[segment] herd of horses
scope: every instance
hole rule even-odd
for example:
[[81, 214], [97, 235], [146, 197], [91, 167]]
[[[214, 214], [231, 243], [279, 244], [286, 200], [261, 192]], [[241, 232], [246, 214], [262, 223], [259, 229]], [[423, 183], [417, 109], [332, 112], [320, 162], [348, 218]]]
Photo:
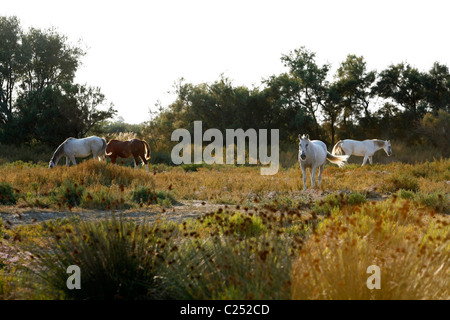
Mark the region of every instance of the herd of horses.
[[112, 163], [115, 164], [117, 158], [128, 158], [133, 156], [134, 160], [135, 168], [139, 166], [139, 157], [145, 166], [147, 171], [149, 171], [148, 164], [151, 154], [151, 150], [149, 145], [145, 140], [135, 139], [123, 141], [113, 139], [106, 143], [106, 139], [94, 136], [78, 139], [72, 137], [65, 140], [55, 151], [49, 163], [49, 168], [56, 167], [61, 157], [66, 157], [66, 165], [69, 166], [71, 161], [76, 166], [76, 158], [85, 158], [91, 155], [101, 161], [107, 156], [110, 157]]
[[[325, 143], [319, 140], [310, 140], [308, 134], [298, 135], [299, 141], [299, 151], [298, 158], [303, 177], [303, 189], [306, 190], [306, 169], [309, 168], [311, 176], [311, 187], [315, 188], [315, 178], [316, 170], [319, 169], [318, 178], [318, 184], [320, 187], [324, 167], [327, 160], [341, 167], [345, 165], [348, 159], [351, 155], [364, 157], [362, 165], [363, 167], [369, 159], [370, 164], [373, 164], [372, 157], [376, 151], [383, 149], [389, 157], [392, 155], [392, 148], [389, 140], [380, 140], [376, 139], [360, 141], [349, 139], [338, 141], [333, 148], [331, 153], [327, 151]], [[124, 141], [112, 139], [107, 143], [105, 139], [95, 136], [85, 138], [77, 139], [72, 137], [65, 140], [55, 151], [52, 158], [49, 163], [49, 168], [55, 167], [59, 161], [61, 157], [66, 156], [66, 165], [69, 166], [71, 161], [76, 166], [76, 158], [84, 158], [91, 155], [101, 161], [107, 156], [110, 157], [112, 163], [115, 164], [117, 158], [128, 158], [133, 156], [136, 169], [139, 165], [139, 157], [148, 172], [149, 171], [148, 164], [151, 154], [151, 150], [149, 145], [145, 140], [135, 139]]]

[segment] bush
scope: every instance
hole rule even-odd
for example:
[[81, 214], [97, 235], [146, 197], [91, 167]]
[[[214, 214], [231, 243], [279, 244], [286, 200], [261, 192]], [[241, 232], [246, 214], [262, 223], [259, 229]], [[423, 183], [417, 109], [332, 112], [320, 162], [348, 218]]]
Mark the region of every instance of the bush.
[[[85, 192], [82, 197], [80, 206], [84, 208], [93, 209], [111, 210], [114, 209], [126, 209], [132, 206], [124, 200], [123, 193], [118, 191], [119, 187], [115, 186], [109, 187], [102, 186], [98, 187], [92, 189], [88, 192]], [[118, 197], [120, 194], [120, 198]]]
[[449, 133], [450, 113], [447, 112], [441, 109], [436, 116], [430, 113], [427, 113], [420, 122], [419, 131], [423, 133], [431, 143], [434, 146], [439, 149], [444, 157], [450, 156], [450, 146], [448, 137]]
[[225, 236], [214, 235], [206, 238], [196, 239], [195, 236], [182, 242], [165, 269], [163, 277], [172, 288], [172, 297], [176, 299], [231, 299], [235, 300], [252, 299], [288, 299], [290, 295], [290, 274], [293, 251], [289, 238], [277, 236], [273, 233], [265, 232], [256, 237], [248, 237], [243, 239], [229, 234]]
[[72, 182], [68, 180], [65, 180], [57, 192], [57, 196], [58, 200], [60, 200], [62, 204], [66, 204], [70, 206], [79, 206], [85, 189], [84, 187]]
[[344, 206], [349, 205], [356, 205], [361, 204], [367, 201], [366, 197], [363, 194], [356, 192], [348, 194], [340, 193], [339, 194], [335, 193], [329, 194], [323, 198], [324, 199], [316, 202], [313, 209], [316, 214], [329, 215], [334, 208], [336, 207], [340, 209]]
[[411, 191], [402, 189], [399, 189], [397, 192], [397, 196], [402, 199], [406, 199], [413, 200], [415, 197], [415, 193]]
[[170, 206], [175, 203], [175, 200], [171, 194], [165, 191], [158, 191], [152, 190], [147, 187], [136, 187], [131, 193], [131, 197], [133, 201], [139, 204], [157, 204], [166, 206]]
[[[35, 257], [32, 268], [44, 283], [55, 290], [63, 292], [68, 299], [99, 299], [104, 300], [125, 299], [129, 300], [140, 299], [159, 298], [163, 297], [164, 288], [158, 287], [156, 272], [157, 264], [162, 261], [168, 247], [166, 245], [170, 237], [170, 229], [163, 234], [159, 233], [158, 223], [153, 225], [148, 224], [138, 225], [132, 222], [124, 221], [113, 216], [112, 219], [96, 223], [82, 222], [58, 229], [53, 229], [53, 244], [39, 248], [35, 247], [29, 248]], [[66, 283], [68, 278], [67, 269], [71, 264], [80, 267], [82, 283], [82, 290], [68, 290]]]
[[9, 183], [3, 182], [1, 182], [0, 185], [0, 204], [9, 205], [7, 204], [12, 204], [12, 205], [16, 204], [17, 200], [14, 194], [14, 190]]
[[204, 228], [212, 227], [220, 229], [225, 235], [232, 235], [240, 237], [253, 237], [258, 236], [266, 230], [266, 228], [260, 216], [252, 214], [235, 211], [232, 214], [219, 208], [218, 212], [207, 214], [199, 219]]
[[415, 192], [419, 191], [419, 182], [417, 178], [406, 173], [402, 172], [397, 172], [393, 174], [387, 179], [387, 182], [391, 185], [389, 186], [388, 184], [388, 191], [390, 191], [394, 192], [399, 190], [402, 189], [410, 191]]

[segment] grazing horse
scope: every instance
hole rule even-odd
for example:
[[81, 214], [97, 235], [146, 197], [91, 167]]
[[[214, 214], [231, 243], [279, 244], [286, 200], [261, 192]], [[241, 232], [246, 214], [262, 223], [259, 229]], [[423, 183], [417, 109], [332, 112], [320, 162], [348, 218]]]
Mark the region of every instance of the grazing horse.
[[52, 158], [49, 163], [49, 168], [56, 167], [61, 157], [66, 156], [66, 166], [69, 166], [70, 161], [75, 165], [77, 164], [75, 158], [84, 158], [92, 155], [100, 161], [105, 158], [106, 143], [106, 139], [95, 136], [91, 136], [86, 138], [78, 139], [71, 137], [67, 139], [58, 147], [54, 153]]
[[117, 157], [123, 158], [134, 157], [135, 169], [139, 164], [139, 157], [141, 158], [143, 163], [145, 166], [147, 171], [149, 171], [148, 164], [147, 164], [151, 154], [151, 150], [148, 144], [145, 140], [133, 139], [128, 141], [114, 140], [110, 140], [106, 147], [106, 152], [107, 156], [111, 158], [111, 162], [115, 165]]
[[303, 190], [306, 190], [306, 168], [310, 168], [311, 174], [311, 185], [313, 189], [315, 186], [315, 177], [316, 169], [319, 168], [318, 181], [319, 187], [321, 183], [322, 174], [326, 160], [336, 164], [340, 167], [344, 166], [349, 156], [345, 155], [341, 156], [337, 155], [333, 155], [328, 152], [325, 143], [319, 140], [310, 140], [309, 135], [299, 135], [299, 156], [298, 156], [300, 165], [303, 175]]
[[392, 150], [391, 145], [389, 140], [384, 141], [376, 139], [360, 141], [348, 139], [337, 142], [332, 151], [332, 155], [352, 155], [364, 157], [362, 165], [363, 166], [365, 165], [368, 158], [371, 165], [373, 164], [372, 157], [375, 152], [383, 148], [388, 156], [392, 156]]

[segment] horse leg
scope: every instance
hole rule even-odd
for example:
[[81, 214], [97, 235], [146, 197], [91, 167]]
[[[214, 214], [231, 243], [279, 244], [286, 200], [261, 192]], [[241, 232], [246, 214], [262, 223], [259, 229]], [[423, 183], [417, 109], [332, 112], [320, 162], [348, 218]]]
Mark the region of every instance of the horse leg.
[[143, 156], [141, 155], [140, 157], [144, 165], [145, 165], [146, 171], [149, 171], [148, 165], [148, 161], [145, 159], [145, 155]]
[[306, 183], [307, 175], [306, 170], [305, 168], [301, 168], [303, 176], [303, 189], [304, 191], [308, 188], [306, 188]]
[[372, 156], [371, 156], [369, 157], [368, 157], [370, 165], [373, 165]]
[[134, 160], [134, 164], [135, 164], [134, 168], [137, 169], [139, 165], [139, 158], [138, 156], [134, 156], [133, 154]]
[[116, 156], [112, 156], [110, 157], [111, 161], [112, 164], [116, 164]]
[[316, 167], [312, 167], [311, 170], [311, 185], [314, 190], [315, 187], [315, 181]]
[[319, 187], [321, 185], [322, 175], [322, 174], [324, 170], [324, 163], [323, 165], [319, 167], [318, 182]]
[[66, 156], [66, 166], [69, 166], [70, 164], [70, 160], [68, 156]]
[[71, 157], [70, 155], [70, 159], [73, 164], [74, 165], [78, 164], [76, 162], [75, 156], [74, 158], [73, 154]]
[[365, 155], [363, 161], [362, 166], [364, 166], [366, 164], [368, 157], [369, 156]]

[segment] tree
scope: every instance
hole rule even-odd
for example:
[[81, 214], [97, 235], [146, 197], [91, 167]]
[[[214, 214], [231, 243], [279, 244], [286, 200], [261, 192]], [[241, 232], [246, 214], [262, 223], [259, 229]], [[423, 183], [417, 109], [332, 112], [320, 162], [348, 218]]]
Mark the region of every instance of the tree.
[[58, 34], [54, 29], [42, 30], [32, 28], [23, 38], [23, 45], [26, 58], [25, 75], [22, 84], [22, 89], [27, 92], [35, 91], [40, 92], [46, 87], [60, 87], [65, 84], [72, 83], [77, 69], [80, 64], [80, 57], [85, 54], [80, 48], [69, 45], [68, 40], [65, 36]]
[[392, 65], [387, 69], [383, 71], [379, 74], [379, 79], [374, 88], [374, 92], [384, 99], [391, 99], [404, 109], [407, 114], [406, 114], [411, 120], [416, 121], [420, 118], [423, 113], [424, 105], [420, 103], [423, 102], [425, 98], [424, 78], [424, 74], [409, 65], [410, 64], [401, 63], [396, 65]]
[[0, 124], [6, 124], [12, 119], [13, 111], [13, 105], [16, 86], [23, 74], [24, 70], [24, 59], [23, 48], [21, 43], [22, 33], [19, 21], [16, 17], [0, 17]]
[[331, 146], [335, 144], [336, 127], [338, 120], [339, 116], [342, 110], [342, 96], [341, 96], [338, 88], [338, 84], [334, 83], [336, 84], [332, 84], [326, 88], [325, 99], [321, 103], [322, 111], [326, 122], [329, 124], [331, 141]]
[[16, 17], [9, 18], [0, 17], [0, 125], [0, 139], [4, 142], [22, 142], [39, 141], [53, 145], [58, 144], [64, 139], [70, 136], [79, 137], [85, 135], [105, 120], [113, 116], [116, 112], [111, 104], [105, 111], [98, 108], [105, 104], [105, 98], [99, 88], [73, 84], [75, 74], [80, 64], [80, 58], [85, 54], [79, 47], [70, 45], [66, 37], [58, 33], [53, 29], [43, 30], [31, 28], [26, 34], [21, 29], [19, 21]]
[[104, 104], [105, 100], [104, 95], [100, 92], [98, 88], [94, 88], [77, 85], [65, 85], [61, 90], [51, 87], [45, 87], [41, 92], [37, 91], [33, 91], [20, 97], [16, 103], [17, 113], [12, 131], [7, 131], [10, 137], [15, 133], [15, 141], [27, 142], [30, 141], [39, 141], [52, 146], [56, 146], [69, 137], [83, 137], [97, 125], [101, 124], [105, 120], [112, 117], [116, 112], [111, 106], [106, 111], [98, 110], [98, 107]]
[[346, 60], [342, 62], [337, 71], [337, 88], [342, 98], [342, 102], [344, 110], [343, 119], [345, 125], [348, 118], [352, 116], [352, 115], [357, 119], [361, 117], [362, 112], [367, 119], [371, 118], [371, 114], [369, 110], [370, 101], [373, 96], [371, 89], [376, 77], [376, 71], [367, 71], [366, 63], [363, 57], [358, 57], [355, 55], [348, 55]]
[[424, 78], [425, 98], [430, 108], [436, 115], [440, 109], [450, 113], [450, 75], [448, 67], [437, 62], [435, 62], [429, 72], [430, 73], [425, 74]]
[[325, 88], [328, 86], [327, 77], [330, 65], [326, 64], [320, 67], [315, 63], [315, 53], [309, 51], [303, 47], [292, 51], [288, 55], [283, 55], [281, 59], [284, 63], [285, 67], [289, 67], [289, 74], [292, 79], [291, 85], [292, 90], [291, 92], [295, 98], [295, 102], [298, 106], [306, 109], [313, 120], [314, 124], [314, 132], [317, 137], [320, 137], [319, 127], [319, 123], [317, 115], [321, 105], [323, 105], [323, 101], [327, 99], [327, 91]]

